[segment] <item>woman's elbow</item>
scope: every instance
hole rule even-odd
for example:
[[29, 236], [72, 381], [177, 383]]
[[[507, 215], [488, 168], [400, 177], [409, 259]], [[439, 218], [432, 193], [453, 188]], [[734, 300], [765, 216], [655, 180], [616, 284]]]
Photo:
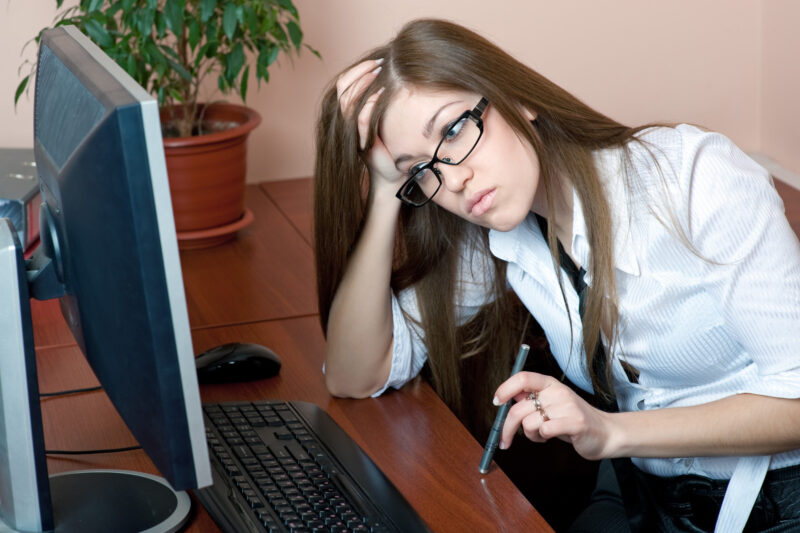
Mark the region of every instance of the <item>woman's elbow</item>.
[[337, 379], [326, 372], [325, 377], [325, 384], [328, 391], [333, 397], [361, 399], [370, 397], [379, 388], [361, 388], [354, 386], [355, 384], [347, 380]]

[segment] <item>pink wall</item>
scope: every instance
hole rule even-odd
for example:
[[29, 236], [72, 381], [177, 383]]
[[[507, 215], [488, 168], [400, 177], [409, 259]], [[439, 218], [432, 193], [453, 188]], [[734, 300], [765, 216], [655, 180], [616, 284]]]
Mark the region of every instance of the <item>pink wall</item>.
[[[796, 27], [798, 7], [790, 0], [729, 0], [724, 3], [683, 0], [664, 2], [574, 0], [569, 2], [535, 1], [495, 1], [489, 11], [484, 0], [340, 0], [334, 1], [296, 0], [307, 41], [324, 55], [321, 61], [306, 52], [292, 62], [282, 58], [280, 67], [271, 72], [271, 81], [257, 92], [253, 83], [247, 104], [260, 111], [265, 121], [250, 137], [249, 181], [256, 181], [308, 176], [313, 170], [313, 128], [320, 94], [331, 78], [367, 49], [387, 41], [406, 20], [424, 16], [448, 18], [472, 27], [601, 111], [627, 124], [660, 121], [692, 121], [725, 133], [748, 151], [762, 150], [796, 168], [798, 155], [790, 150], [798, 128], [781, 121], [788, 113], [772, 99], [761, 106], [761, 98], [792, 89], [798, 94], [797, 67], [765, 28]], [[12, 102], [21, 45], [54, 17], [56, 0], [0, 0], [0, 70], [7, 73], [0, 81], [0, 146], [31, 146], [32, 101], [23, 101], [15, 115]], [[793, 86], [781, 82], [788, 74], [772, 64], [795, 66]], [[800, 104], [793, 102], [789, 116], [799, 117]]]
[[763, 81], [762, 104], [762, 139], [760, 151], [778, 162], [796, 174], [800, 174], [800, 70], [797, 57], [800, 52], [800, 4], [795, 0], [768, 0], [763, 7], [764, 32], [763, 37], [763, 62], [761, 76]]

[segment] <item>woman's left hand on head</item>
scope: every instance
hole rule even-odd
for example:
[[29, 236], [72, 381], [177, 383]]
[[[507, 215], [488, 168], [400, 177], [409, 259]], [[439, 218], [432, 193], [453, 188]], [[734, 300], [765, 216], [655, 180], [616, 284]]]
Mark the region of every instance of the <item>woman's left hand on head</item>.
[[610, 456], [608, 451], [611, 429], [611, 415], [591, 406], [567, 386], [553, 377], [531, 372], [519, 372], [504, 382], [496, 391], [494, 404], [501, 405], [511, 399], [516, 401], [509, 411], [501, 436], [501, 449], [510, 446], [517, 429], [521, 427], [526, 437], [535, 442], [544, 442], [552, 438], [557, 438], [571, 443], [577, 452], [586, 459], [595, 460]]

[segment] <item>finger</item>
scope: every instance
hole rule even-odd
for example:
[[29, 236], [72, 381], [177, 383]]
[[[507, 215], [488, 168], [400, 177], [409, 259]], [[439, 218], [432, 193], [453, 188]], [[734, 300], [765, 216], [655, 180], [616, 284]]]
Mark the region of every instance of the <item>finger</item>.
[[523, 419], [521, 424], [525, 437], [534, 442], [544, 442], [548, 440], [548, 438], [543, 430], [548, 423], [542, 417], [540, 412], [534, 412]]
[[357, 121], [359, 137], [359, 145], [362, 150], [365, 148], [370, 123], [370, 119], [374, 106], [383, 90], [385, 89], [382, 87], [369, 97], [360, 111]]
[[351, 86], [354, 82], [366, 74], [376, 69], [383, 61], [383, 57], [375, 60], [367, 60], [360, 63], [340, 75], [336, 82], [337, 92], [337, 97], [341, 97], [345, 90]]
[[[512, 406], [509, 410], [507, 417], [501, 432], [500, 448], [505, 449], [509, 447], [518, 428], [522, 426], [524, 420], [528, 418], [534, 418], [538, 417], [541, 422], [541, 418], [536, 411], [535, 404], [531, 401], [520, 401]], [[533, 417], [531, 415], [537, 415]]]
[[353, 111], [354, 103], [375, 79], [379, 73], [380, 67], [377, 68], [377, 69], [363, 76], [344, 92], [340, 99], [340, 106], [343, 116], [350, 118], [349, 117]]
[[552, 377], [532, 372], [519, 372], [512, 376], [497, 388], [493, 402], [496, 405], [501, 405], [511, 399], [519, 397], [520, 394], [525, 395], [529, 392], [534, 391], [539, 392], [549, 386], [553, 381]]
[[343, 89], [339, 97], [341, 111], [345, 117], [349, 116], [352, 111], [353, 104], [363, 93], [367, 88], [375, 79], [379, 73], [382, 67], [378, 66], [372, 70], [365, 73]]

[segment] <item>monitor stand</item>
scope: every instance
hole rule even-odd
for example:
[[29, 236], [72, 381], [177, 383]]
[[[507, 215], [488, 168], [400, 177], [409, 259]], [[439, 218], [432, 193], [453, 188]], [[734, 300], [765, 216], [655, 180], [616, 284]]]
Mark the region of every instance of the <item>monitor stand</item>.
[[84, 470], [50, 475], [50, 487], [56, 533], [83, 533], [128, 532], [171, 533], [179, 530], [189, 519], [191, 508], [191, 499], [185, 491], [175, 492], [163, 478], [139, 472], [116, 470]]

